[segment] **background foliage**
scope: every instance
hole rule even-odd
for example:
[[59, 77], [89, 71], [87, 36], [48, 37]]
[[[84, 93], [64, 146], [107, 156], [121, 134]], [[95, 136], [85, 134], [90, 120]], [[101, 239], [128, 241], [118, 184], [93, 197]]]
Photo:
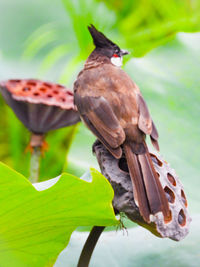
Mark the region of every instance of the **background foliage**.
[[[130, 50], [131, 54], [126, 60], [125, 69], [140, 87], [149, 107], [160, 134], [160, 140], [161, 152], [175, 169], [184, 185], [189, 201], [191, 213], [200, 213], [199, 206], [199, 162], [200, 154], [198, 146], [200, 133], [199, 120], [200, 109], [199, 104], [200, 100], [199, 85], [200, 40], [199, 33], [179, 33], [183, 32], [200, 32], [200, 0], [178, 0], [160, 1], [156, 0], [126, 1], [83, 0], [69, 1], [47, 0], [41, 1], [9, 0], [5, 1], [0, 0], [0, 10], [2, 10], [0, 18], [0, 80], [12, 78], [40, 78], [45, 80], [58, 81], [72, 88], [77, 74], [82, 67], [84, 61], [93, 48], [92, 42], [87, 30], [87, 25], [92, 23], [122, 47]], [[78, 176], [82, 175], [90, 166], [98, 167], [96, 161], [91, 152], [91, 145], [95, 139], [83, 125], [50, 132], [47, 137], [50, 147], [42, 162], [40, 179], [42, 180], [59, 175], [63, 169]], [[30, 155], [24, 153], [29, 138], [29, 134], [22, 124], [18, 121], [0, 96], [0, 160], [25, 175], [29, 176], [29, 167]], [[74, 139], [68, 138], [74, 133]]]

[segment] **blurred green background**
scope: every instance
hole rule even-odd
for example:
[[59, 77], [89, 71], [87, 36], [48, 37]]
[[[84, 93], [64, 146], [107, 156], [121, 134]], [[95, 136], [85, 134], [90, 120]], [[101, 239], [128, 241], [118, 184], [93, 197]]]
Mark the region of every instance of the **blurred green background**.
[[[164, 157], [176, 171], [184, 186], [189, 203], [191, 214], [200, 213], [199, 203], [200, 199], [199, 165], [200, 153], [199, 144], [200, 128], [199, 124], [200, 104], [200, 77], [199, 73], [200, 55], [200, 15], [200, 0], [170, 0], [166, 1], [150, 0], [129, 0], [125, 1], [115, 0], [79, 0], [72, 1], [62, 0], [29, 0], [0, 0], [0, 81], [12, 78], [36, 78], [62, 83], [72, 89], [73, 83], [85, 60], [93, 48], [92, 40], [87, 30], [87, 25], [92, 23], [123, 48], [128, 49], [132, 54], [126, 58], [124, 68], [139, 86], [146, 100], [160, 134], [160, 141], [161, 153]], [[78, 176], [82, 175], [91, 166], [98, 168], [96, 160], [91, 151], [91, 146], [95, 139], [85, 127], [80, 125], [49, 132], [47, 138], [50, 148], [42, 160], [40, 180], [44, 180], [59, 175], [63, 169]], [[24, 152], [29, 140], [29, 134], [0, 96], [0, 160], [27, 176], [29, 175], [30, 154]], [[73, 140], [69, 137], [75, 132]]]

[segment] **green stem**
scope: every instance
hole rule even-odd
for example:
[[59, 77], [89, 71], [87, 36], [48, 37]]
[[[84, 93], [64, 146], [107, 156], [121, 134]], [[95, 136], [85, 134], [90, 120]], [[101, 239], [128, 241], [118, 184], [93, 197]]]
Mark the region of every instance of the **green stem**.
[[39, 176], [40, 167], [41, 151], [41, 147], [37, 146], [39, 147], [33, 147], [33, 152], [31, 156], [30, 165], [30, 175], [29, 179], [31, 183], [35, 183], [38, 182]]
[[65, 162], [63, 168], [62, 172], [63, 171], [64, 173], [67, 169], [68, 163], [68, 158], [69, 150], [71, 146], [74, 139], [75, 135], [77, 132], [80, 126], [80, 123], [76, 123], [78, 124], [73, 125], [68, 133], [68, 135], [66, 137], [66, 151]]
[[81, 253], [77, 267], [88, 267], [89, 265], [90, 260], [94, 249], [101, 234], [105, 228], [104, 226], [94, 226], [91, 231]]

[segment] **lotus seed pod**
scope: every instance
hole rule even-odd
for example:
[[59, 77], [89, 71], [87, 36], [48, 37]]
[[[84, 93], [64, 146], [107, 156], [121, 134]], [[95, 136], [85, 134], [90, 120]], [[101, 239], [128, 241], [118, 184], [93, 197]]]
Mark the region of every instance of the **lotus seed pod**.
[[191, 219], [188, 212], [187, 201], [183, 187], [175, 172], [165, 160], [160, 156], [158, 152], [150, 152], [155, 169], [157, 172], [162, 186], [165, 192], [169, 205], [171, 215], [168, 221], [164, 221], [163, 214], [160, 212], [152, 216], [150, 225], [144, 221], [134, 200], [132, 184], [129, 174], [126, 160], [123, 156], [120, 160], [114, 158], [98, 141], [94, 143], [93, 150], [96, 155], [99, 164], [103, 175], [109, 180], [114, 190], [113, 208], [126, 214], [129, 219], [148, 229], [150, 231], [157, 236], [162, 237], [166, 237], [178, 241], [184, 238], [189, 233], [189, 226]]
[[77, 111], [75, 110], [73, 102], [73, 93], [65, 87], [58, 84], [31, 79], [26, 79], [22, 80], [8, 80], [0, 83], [0, 90], [2, 94], [8, 105], [12, 108], [16, 115], [27, 128], [33, 133], [37, 135], [42, 135], [48, 132], [48, 131], [68, 126], [77, 123], [80, 119]]

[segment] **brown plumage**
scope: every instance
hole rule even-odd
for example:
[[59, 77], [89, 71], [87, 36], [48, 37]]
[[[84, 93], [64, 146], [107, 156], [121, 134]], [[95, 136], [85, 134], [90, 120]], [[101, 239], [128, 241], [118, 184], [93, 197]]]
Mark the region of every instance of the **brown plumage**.
[[150, 214], [155, 214], [161, 211], [166, 219], [169, 214], [169, 209], [167, 199], [159, 181], [158, 176], [153, 166], [145, 140], [145, 135], [150, 135], [152, 143], [156, 149], [159, 149], [158, 142], [158, 134], [155, 126], [151, 118], [146, 104], [137, 86], [123, 70], [112, 63], [112, 57], [120, 57], [126, 53], [108, 39], [101, 33], [92, 26], [88, 28], [94, 40], [96, 47], [87, 60], [85, 64], [84, 69], [80, 72], [74, 85], [74, 100], [82, 119], [88, 127], [105, 146], [115, 158], [120, 158], [124, 152], [127, 160], [128, 166], [134, 189], [134, 196], [144, 220], [150, 223]]

